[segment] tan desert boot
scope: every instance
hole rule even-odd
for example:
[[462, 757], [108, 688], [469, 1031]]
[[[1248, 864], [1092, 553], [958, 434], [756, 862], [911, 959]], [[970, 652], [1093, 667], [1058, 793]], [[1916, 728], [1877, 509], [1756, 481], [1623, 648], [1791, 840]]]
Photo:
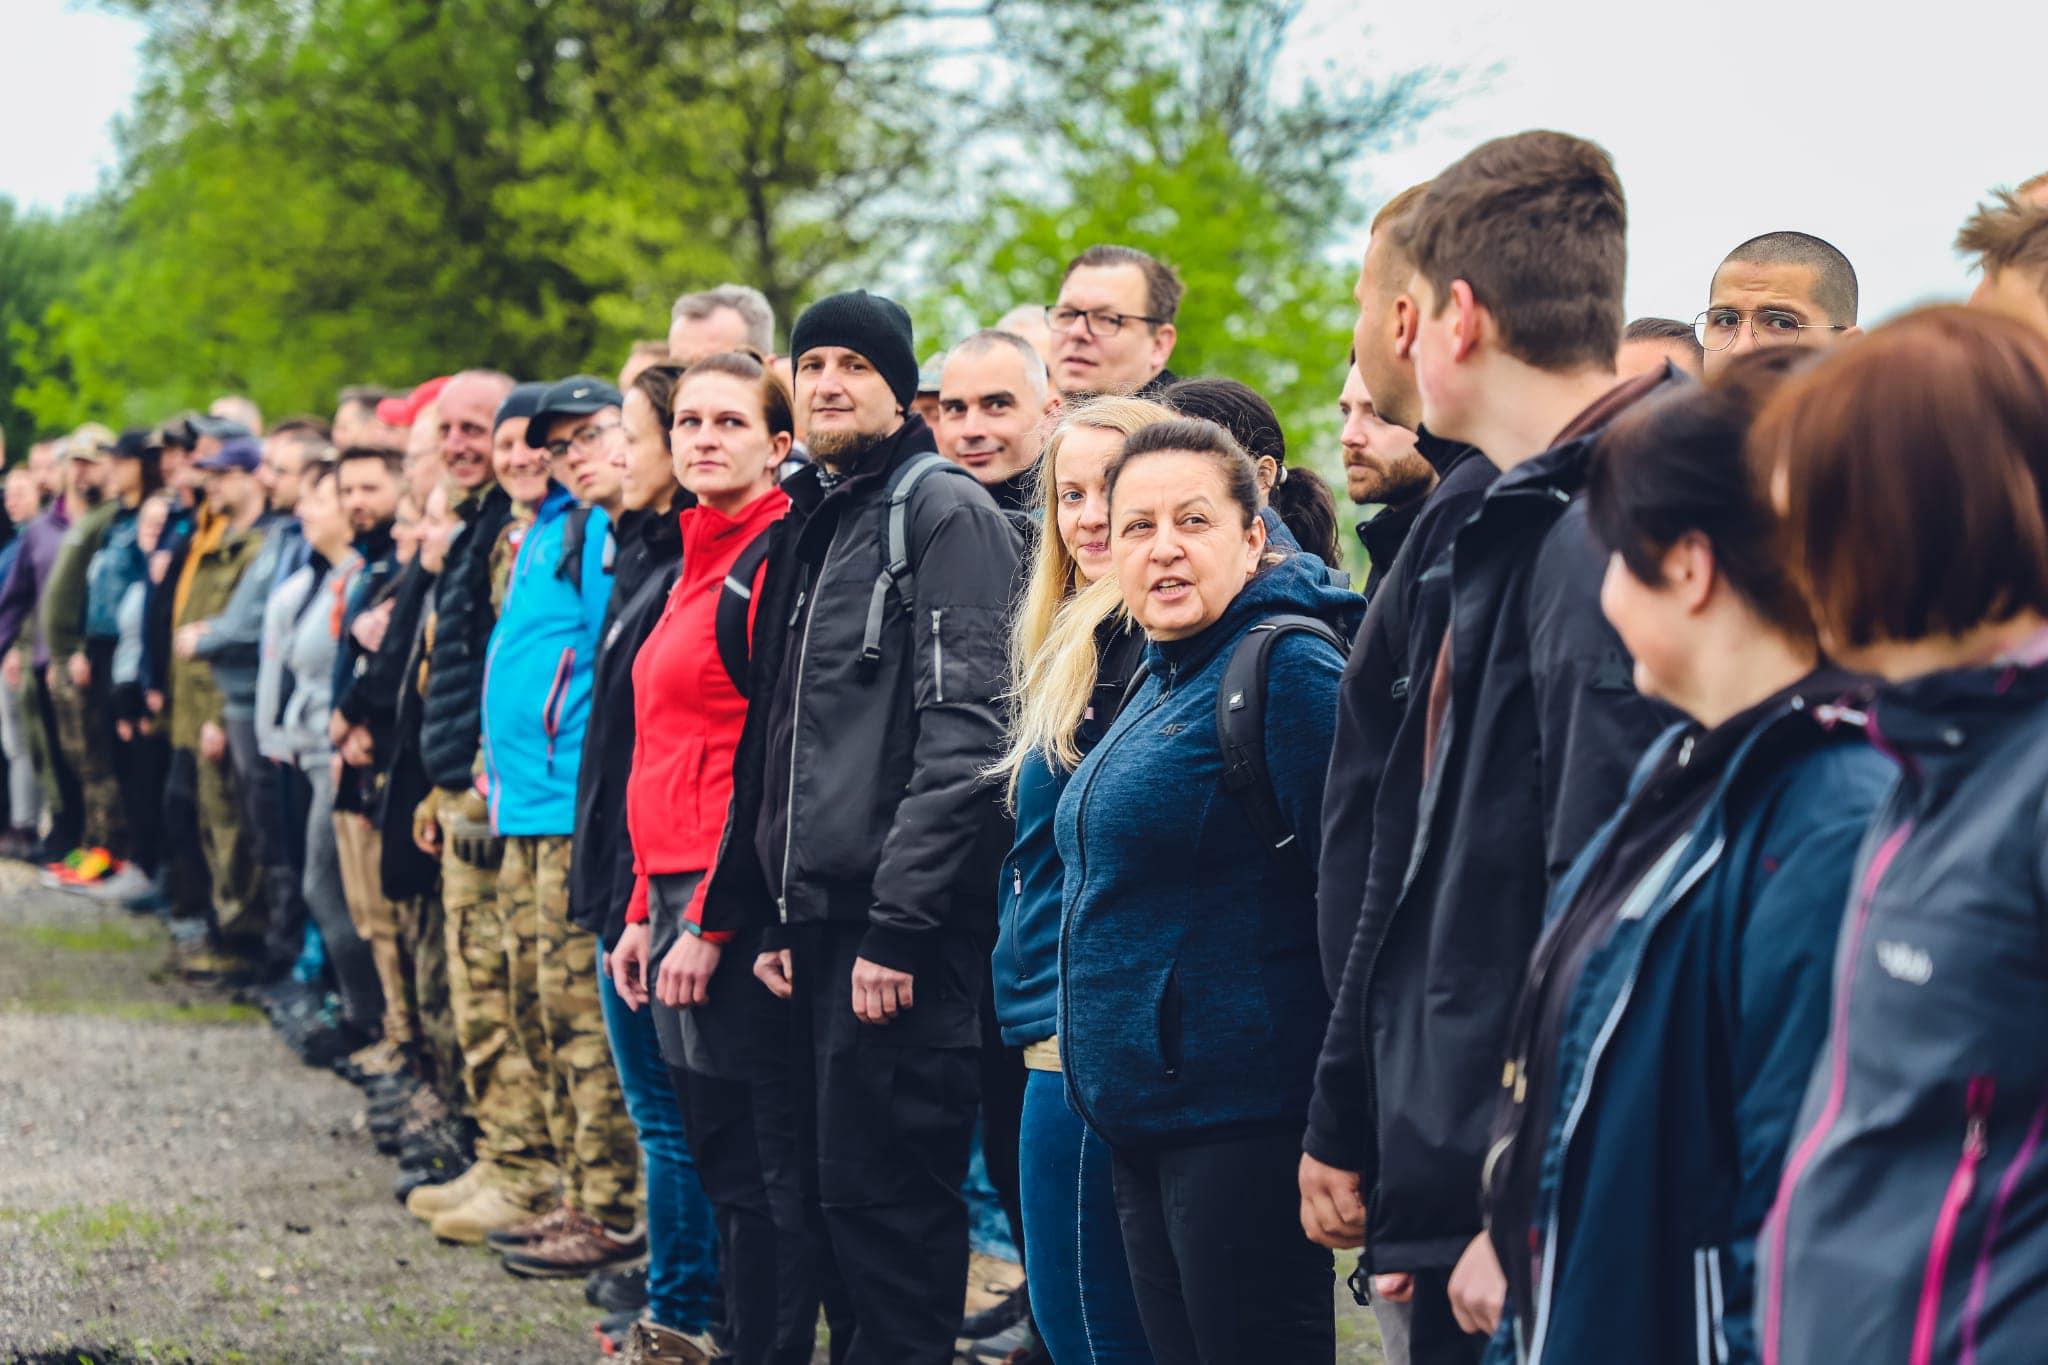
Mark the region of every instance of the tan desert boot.
[[406, 1197], [406, 1210], [414, 1216], [430, 1223], [439, 1215], [458, 1206], [475, 1193], [490, 1171], [486, 1162], [475, 1162], [454, 1179], [438, 1184], [419, 1186]]
[[481, 1244], [489, 1232], [527, 1221], [546, 1209], [546, 1200], [527, 1200], [501, 1182], [485, 1181], [461, 1204], [432, 1219], [431, 1228], [437, 1240], [462, 1244]]

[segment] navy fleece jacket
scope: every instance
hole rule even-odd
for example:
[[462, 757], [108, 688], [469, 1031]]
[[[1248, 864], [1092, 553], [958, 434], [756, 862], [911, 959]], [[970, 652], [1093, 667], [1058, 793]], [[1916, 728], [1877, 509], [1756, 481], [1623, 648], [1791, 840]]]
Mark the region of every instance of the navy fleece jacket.
[[[1260, 619], [1289, 612], [1339, 620], [1356, 614], [1358, 597], [1331, 585], [1320, 559], [1297, 553], [1255, 576], [1216, 623], [1194, 637], [1150, 646], [1147, 677], [1107, 735], [1076, 771], [1059, 802], [1055, 836], [1065, 870], [1059, 1030], [1070, 1098], [1084, 1118], [1113, 1144], [1169, 1144], [1302, 1123], [1329, 1003], [1319, 964], [1314, 878], [1262, 845], [1238, 801], [1221, 789], [1222, 760], [1216, 734], [1216, 692], [1234, 643]], [[1321, 803], [1344, 658], [1325, 641], [1295, 632], [1276, 641], [1268, 660], [1265, 747], [1274, 793], [1311, 869], [1319, 856]]]

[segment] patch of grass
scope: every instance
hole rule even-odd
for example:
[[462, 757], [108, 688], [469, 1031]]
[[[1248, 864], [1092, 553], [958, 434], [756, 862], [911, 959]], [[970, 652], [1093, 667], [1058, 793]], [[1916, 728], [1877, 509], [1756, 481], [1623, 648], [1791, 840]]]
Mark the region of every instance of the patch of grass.
[[244, 1025], [263, 1022], [263, 1011], [253, 1006], [225, 1000], [178, 1001], [118, 999], [90, 992], [73, 993], [60, 985], [53, 987], [33, 982], [26, 995], [9, 1003], [10, 1008], [25, 1013], [45, 1015], [93, 1015], [147, 1023]]
[[29, 946], [64, 952], [91, 953], [130, 953], [151, 950], [161, 946], [160, 935], [142, 932], [116, 922], [93, 925], [61, 926], [36, 925], [24, 927], [17, 931], [19, 937]]
[[96, 1252], [131, 1245], [152, 1251], [169, 1243], [170, 1221], [162, 1215], [118, 1201], [98, 1208], [72, 1205], [33, 1215], [28, 1222], [33, 1233], [73, 1251]]

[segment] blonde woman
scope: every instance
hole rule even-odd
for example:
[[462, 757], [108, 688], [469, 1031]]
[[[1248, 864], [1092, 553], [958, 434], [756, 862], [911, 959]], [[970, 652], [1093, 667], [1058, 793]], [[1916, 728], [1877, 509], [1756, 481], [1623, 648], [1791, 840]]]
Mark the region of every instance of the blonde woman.
[[1053, 428], [1039, 472], [1044, 526], [1012, 637], [1013, 715], [1010, 748], [996, 771], [1008, 780], [1018, 831], [999, 892], [1001, 911], [993, 974], [995, 1007], [1006, 1045], [1024, 1048], [1027, 1074], [1020, 1143], [1020, 1186], [1030, 1304], [1038, 1332], [1057, 1363], [1150, 1361], [1124, 1259], [1111, 1183], [1108, 1150], [1067, 1106], [1055, 1032], [1063, 871], [1053, 841], [1053, 817], [1068, 776], [1114, 718], [1146, 643], [1124, 612], [1111, 564], [1105, 470], [1130, 433], [1173, 415], [1159, 404], [1135, 398], [1103, 397], [1076, 406]]

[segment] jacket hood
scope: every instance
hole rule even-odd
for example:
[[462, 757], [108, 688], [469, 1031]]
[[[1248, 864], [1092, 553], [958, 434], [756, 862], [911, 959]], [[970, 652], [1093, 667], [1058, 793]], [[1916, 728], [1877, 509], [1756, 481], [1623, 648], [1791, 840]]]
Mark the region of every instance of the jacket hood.
[[1960, 750], [1971, 737], [1970, 732], [1998, 714], [2039, 704], [2048, 697], [2048, 662], [2040, 658], [2048, 637], [2024, 643], [2013, 657], [1983, 666], [1942, 671], [1879, 687], [1873, 709], [1873, 732], [1883, 747], [1903, 750]]
[[1299, 614], [1335, 622], [1355, 613], [1360, 599], [1357, 594], [1331, 583], [1326, 564], [1318, 557], [1305, 552], [1295, 552], [1255, 574], [1214, 623], [1195, 635], [1178, 640], [1151, 643], [1146, 656], [1155, 665], [1184, 669], [1195, 668], [1259, 620], [1279, 614]]

